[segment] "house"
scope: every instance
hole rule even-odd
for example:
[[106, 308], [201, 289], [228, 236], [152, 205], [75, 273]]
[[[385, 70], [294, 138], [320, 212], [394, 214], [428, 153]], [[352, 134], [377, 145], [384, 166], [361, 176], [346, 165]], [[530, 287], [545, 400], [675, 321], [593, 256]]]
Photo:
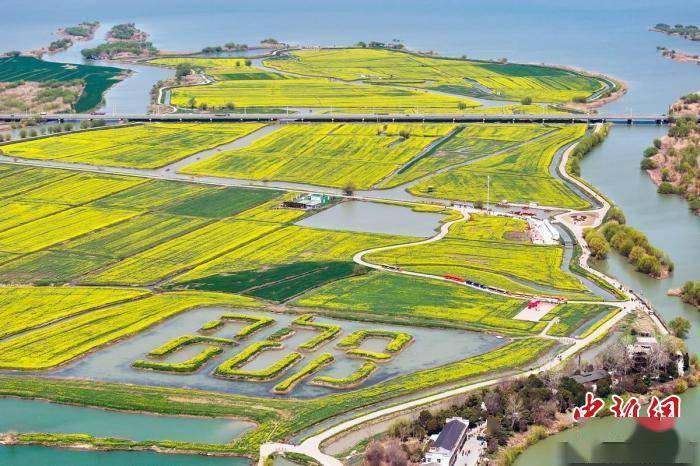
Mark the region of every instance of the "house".
[[424, 464], [443, 465], [453, 466], [460, 458], [460, 465], [476, 465], [485, 447], [485, 442], [483, 438], [486, 423], [483, 422], [470, 429], [469, 426], [469, 421], [462, 418], [454, 417], [456, 418], [448, 418], [443, 429], [437, 437], [432, 440], [425, 457]]
[[600, 369], [589, 372], [583, 372], [577, 375], [571, 376], [572, 379], [581, 384], [588, 390], [592, 391], [596, 391], [597, 387], [596, 386], [599, 381], [610, 377], [610, 375], [607, 371]]
[[292, 201], [286, 201], [281, 205], [286, 208], [302, 209], [306, 210], [311, 209], [319, 209], [325, 207], [333, 200], [332, 196], [325, 194], [312, 193], [297, 198]]
[[642, 335], [637, 337], [635, 343], [628, 345], [627, 348], [628, 357], [633, 361], [633, 365], [635, 369], [639, 370], [647, 366], [648, 362], [648, 357], [654, 347], [659, 344], [654, 336]]

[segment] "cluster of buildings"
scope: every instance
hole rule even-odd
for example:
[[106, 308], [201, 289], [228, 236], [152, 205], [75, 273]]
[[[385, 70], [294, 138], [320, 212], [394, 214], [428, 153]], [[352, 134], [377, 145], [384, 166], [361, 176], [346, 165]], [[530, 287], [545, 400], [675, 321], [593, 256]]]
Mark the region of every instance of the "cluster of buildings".
[[312, 193], [303, 195], [291, 201], [284, 201], [281, 207], [307, 210], [320, 209], [329, 205], [334, 199], [332, 195], [317, 193]]

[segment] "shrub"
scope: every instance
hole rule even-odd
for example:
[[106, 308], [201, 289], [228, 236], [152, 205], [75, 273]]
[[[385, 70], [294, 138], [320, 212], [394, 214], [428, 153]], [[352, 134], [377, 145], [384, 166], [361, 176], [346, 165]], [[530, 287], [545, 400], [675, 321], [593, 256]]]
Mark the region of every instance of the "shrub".
[[673, 185], [667, 181], [663, 181], [659, 186], [657, 190], [658, 194], [672, 194], [676, 191]]
[[658, 275], [661, 270], [661, 266], [659, 260], [654, 256], [646, 254], [638, 260], [636, 269], [643, 273], [654, 275]]
[[673, 392], [676, 394], [681, 394], [685, 392], [688, 388], [688, 383], [687, 385], [686, 381], [681, 379], [676, 382], [673, 388]]
[[652, 147], [648, 147], [644, 152], [644, 157], [651, 157], [659, 153], [659, 149], [653, 146]]
[[688, 319], [678, 316], [680, 317], [676, 317], [669, 322], [669, 326], [674, 333], [675, 333], [677, 337], [682, 338], [686, 337], [691, 327], [691, 323]]
[[640, 163], [641, 169], [646, 170], [652, 170], [658, 167], [654, 160], [648, 158], [644, 158]]
[[521, 104], [524, 105], [531, 105], [533, 101], [531, 97], [527, 96], [528, 97], [523, 97], [521, 100]]

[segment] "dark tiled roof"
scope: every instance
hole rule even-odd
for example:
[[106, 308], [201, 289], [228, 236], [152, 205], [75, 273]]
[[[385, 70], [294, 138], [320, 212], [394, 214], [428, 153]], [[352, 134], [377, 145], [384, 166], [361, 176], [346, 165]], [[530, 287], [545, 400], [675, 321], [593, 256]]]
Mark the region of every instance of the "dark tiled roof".
[[583, 384], [584, 383], [589, 383], [606, 378], [610, 375], [604, 370], [599, 369], [588, 373], [584, 372], [579, 375], [575, 375], [570, 377], [579, 383]]
[[463, 432], [466, 428], [465, 424], [457, 420], [452, 420], [446, 424], [444, 428], [435, 441], [434, 448], [443, 448], [447, 450], [452, 451]]

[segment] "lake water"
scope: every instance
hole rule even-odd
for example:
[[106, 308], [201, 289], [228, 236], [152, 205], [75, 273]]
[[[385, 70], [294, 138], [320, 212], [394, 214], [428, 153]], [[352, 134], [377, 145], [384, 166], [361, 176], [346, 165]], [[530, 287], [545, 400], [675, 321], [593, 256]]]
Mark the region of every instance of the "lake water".
[[2, 398], [0, 402], [0, 432], [83, 433], [98, 437], [112, 437], [140, 441], [172, 440], [199, 443], [228, 443], [246, 431], [254, 427], [253, 423], [228, 419], [215, 419], [148, 415], [56, 404], [37, 400], [29, 400], [9, 398]]
[[436, 213], [417, 212], [408, 207], [377, 203], [357, 201], [348, 201], [339, 204], [299, 221], [297, 225], [316, 228], [390, 234], [411, 236], [430, 237], [435, 235], [444, 216]]
[[[637, 0], [573, 2], [504, 0], [490, 3], [453, 0], [426, 2], [419, 0], [391, 0], [376, 2], [370, 0], [318, 2], [314, 0], [237, 2], [218, 0], [203, 2], [126, 0], [96, 4], [89, 0], [73, 0], [62, 3], [60, 9], [50, 0], [36, 0], [29, 9], [23, 0], [5, 0], [0, 42], [7, 49], [26, 49], [47, 45], [52, 39], [51, 32], [58, 28], [85, 20], [98, 19], [105, 25], [133, 21], [150, 34], [155, 45], [162, 50], [192, 51], [230, 41], [253, 44], [269, 36], [294, 44], [347, 45], [359, 41], [400, 39], [410, 48], [437, 51], [446, 55], [493, 59], [506, 57], [512, 61], [558, 63], [604, 72], [629, 82], [629, 95], [605, 108], [611, 112], [662, 112], [680, 95], [700, 88], [700, 67], [663, 58], [656, 50], [657, 45], [698, 53], [700, 44], [646, 31], [657, 22], [700, 24], [700, 9], [694, 1], [663, 1]], [[119, 111], [125, 111], [135, 103], [111, 100]], [[107, 31], [104, 26], [97, 33], [98, 40]]]
[[59, 466], [122, 466], [126, 465], [131, 466], [251, 466], [250, 460], [236, 457], [209, 457], [193, 455], [178, 455], [160, 454], [152, 452], [92, 451], [81, 451], [51, 448], [39, 446], [0, 446], [0, 464], [8, 466], [44, 465]]

